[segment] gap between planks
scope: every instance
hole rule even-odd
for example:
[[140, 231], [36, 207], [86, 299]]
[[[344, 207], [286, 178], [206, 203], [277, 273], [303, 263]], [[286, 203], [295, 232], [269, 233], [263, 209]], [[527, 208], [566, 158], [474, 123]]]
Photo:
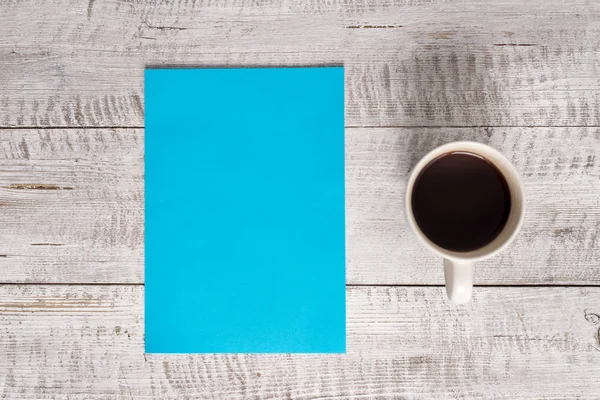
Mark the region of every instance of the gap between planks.
[[[486, 127], [497, 128], [575, 128], [600, 128], [600, 125], [350, 125], [343, 127], [347, 129], [375, 129], [379, 128], [384, 129], [439, 129], [443, 128], [462, 129], [469, 129]], [[146, 126], [137, 126], [132, 126], [13, 126], [0, 126], [0, 131], [5, 130], [91, 130], [114, 129], [144, 129]]]
[[[0, 282], [0, 286], [145, 286], [145, 283], [118, 283], [96, 282], [85, 282], [77, 283], [71, 282], [67, 283], [47, 282]], [[563, 284], [492, 284], [488, 285], [484, 284], [476, 284], [472, 287], [487, 288], [600, 288], [600, 284], [571, 284], [567, 285]], [[445, 287], [445, 284], [346, 284], [346, 288], [359, 287], [367, 287], [412, 288], [436, 288]]]

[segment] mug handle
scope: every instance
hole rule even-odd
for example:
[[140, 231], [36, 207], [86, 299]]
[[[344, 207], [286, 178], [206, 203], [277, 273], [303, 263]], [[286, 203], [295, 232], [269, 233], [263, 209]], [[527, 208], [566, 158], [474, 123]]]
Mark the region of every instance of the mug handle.
[[455, 304], [463, 304], [468, 302], [471, 298], [473, 287], [474, 263], [467, 261], [452, 261], [444, 258], [444, 272], [447, 295], [450, 301]]

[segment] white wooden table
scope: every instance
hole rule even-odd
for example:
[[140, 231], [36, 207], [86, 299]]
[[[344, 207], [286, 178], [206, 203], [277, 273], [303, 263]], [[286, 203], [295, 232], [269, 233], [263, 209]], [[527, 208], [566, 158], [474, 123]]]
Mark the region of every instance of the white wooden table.
[[[4, 0], [0, 2], [0, 399], [222, 398], [226, 399], [391, 398], [600, 399], [600, 2], [589, 0], [468, 0], [221, 0]], [[346, 67], [347, 292], [348, 355], [144, 355], [143, 296], [143, 178], [143, 71], [146, 66], [289, 66], [342, 64]], [[499, 149], [511, 159], [523, 175], [529, 202], [524, 228], [515, 243], [501, 255], [477, 266], [474, 300], [466, 306], [451, 306], [445, 299], [441, 261], [421, 248], [408, 230], [402, 211], [403, 190], [409, 169], [424, 153], [440, 144], [459, 139], [482, 141]]]

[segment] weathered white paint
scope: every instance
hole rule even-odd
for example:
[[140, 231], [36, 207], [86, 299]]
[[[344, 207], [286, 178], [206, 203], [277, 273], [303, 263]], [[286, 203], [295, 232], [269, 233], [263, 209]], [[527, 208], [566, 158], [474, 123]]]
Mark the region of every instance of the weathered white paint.
[[600, 354], [598, 339], [600, 304], [600, 288], [480, 288], [469, 305], [457, 307], [446, 302], [443, 288], [348, 288], [348, 347], [345, 355], [143, 355], [143, 286], [0, 286], [0, 397], [24, 399], [51, 399], [212, 398], [218, 399], [315, 398], [482, 398], [507, 399], [532, 398], [597, 399], [600, 388], [598, 377]]
[[[474, 140], [490, 144], [509, 156], [523, 176], [528, 200], [526, 220], [521, 234], [506, 252], [477, 266], [476, 284], [600, 284], [600, 167], [597, 156], [600, 146], [600, 128], [424, 128], [398, 129], [348, 128], [346, 133], [347, 249], [347, 279], [350, 284], [443, 284], [441, 260], [424, 250], [407, 227], [402, 210], [404, 188], [409, 170], [426, 152], [443, 143], [458, 140]], [[92, 282], [143, 283], [143, 133], [142, 129], [58, 130], [19, 130], [0, 131], [0, 256], [3, 282], [80, 283]]]
[[21, 130], [0, 132], [0, 218], [2, 225], [0, 232], [0, 267], [2, 271], [2, 281], [51, 282], [141, 282], [143, 274], [143, 201], [144, 197], [143, 166], [143, 130], [106, 130]]
[[[505, 253], [477, 266], [476, 284], [600, 285], [600, 80], [600, 3], [595, 1], [445, 0], [312, 1], [186, 0], [151, 2], [131, 1], [7, 0], [0, 3], [0, 282], [53, 283], [143, 283], [143, 131], [139, 129], [2, 129], [14, 127], [143, 127], [143, 68], [150, 66], [230, 66], [344, 64], [346, 73], [347, 276], [350, 284], [442, 284], [442, 262], [419, 247], [405, 225], [401, 202], [407, 172], [427, 150], [451, 140], [478, 140], [505, 152], [523, 174], [529, 202], [523, 233]], [[268, 355], [143, 355], [143, 286], [21, 285], [0, 285], [0, 399], [241, 398], [501, 398], [599, 398], [600, 328], [600, 288], [476, 288], [473, 302], [462, 308], [446, 303], [443, 288], [348, 287], [348, 354], [344, 356]]]
[[600, 125], [600, 41], [600, 2], [586, 0], [525, 2], [520, 0], [475, 0], [459, 2], [441, 0], [361, 1], [274, 1], [258, 2], [246, 0], [141, 2], [116, 0], [79, 2], [67, 0], [28, 0], [0, 2], [0, 126], [143, 126], [143, 69], [147, 66], [226, 66], [344, 64], [346, 68], [346, 123], [350, 126], [468, 126], [499, 125], [555, 126]]

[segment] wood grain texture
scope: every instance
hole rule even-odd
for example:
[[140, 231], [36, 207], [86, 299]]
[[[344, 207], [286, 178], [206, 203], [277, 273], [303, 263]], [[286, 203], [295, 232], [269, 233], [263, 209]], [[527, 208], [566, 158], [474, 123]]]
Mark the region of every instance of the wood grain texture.
[[[443, 287], [347, 287], [348, 355], [144, 355], [143, 285], [143, 280], [144, 195], [143, 130], [144, 121], [143, 69], [148, 67], [203, 66], [287, 66], [345, 64], [347, 246], [347, 280], [350, 285], [443, 284], [441, 261], [421, 247], [408, 230], [401, 208], [407, 174], [420, 157], [438, 145], [455, 140], [473, 140], [493, 145], [509, 157], [524, 177], [528, 206], [522, 233], [506, 252], [476, 266], [477, 285], [600, 285], [600, 2], [584, 0], [524, 2], [520, 0], [355, 0], [333, 1], [293, 0], [181, 0], [155, 1], [133, 0], [8, 0], [0, 2], [0, 315], [0, 399], [67, 399], [194, 398], [237, 399], [386, 398], [597, 399], [600, 395], [600, 287], [477, 287], [472, 302], [458, 308], [447, 303]], [[116, 283], [121, 285], [66, 285], [62, 283]]]
[[148, 66], [221, 66], [345, 64], [346, 70], [346, 122], [348, 126], [557, 126], [600, 125], [600, 3], [588, 0], [528, 2], [518, 0], [453, 2], [444, 0], [368, 1], [265, 1], [230, 0], [219, 2], [197, 0], [152, 2], [115, 0], [79, 2], [64, 0], [25, 0], [0, 3], [0, 127], [75, 126], [143, 126], [143, 69]]
[[143, 286], [28, 286], [0, 286], [0, 397], [26, 399], [213, 398], [217, 399], [412, 398], [573, 399], [597, 399], [600, 387], [597, 377], [600, 354], [598, 339], [600, 304], [600, 288], [478, 288], [470, 305], [457, 307], [447, 304], [443, 288], [349, 288], [347, 306], [348, 351], [343, 355], [144, 355], [143, 306]]
[[[504, 153], [516, 166], [523, 176], [528, 204], [522, 232], [511, 246], [499, 256], [478, 264], [475, 283], [484, 285], [507, 284], [600, 284], [600, 165], [597, 158], [600, 151], [600, 128], [420, 128], [406, 129], [366, 128], [346, 129], [347, 280], [349, 284], [443, 284], [441, 260], [421, 247], [408, 229], [403, 212], [404, 187], [410, 169], [428, 151], [444, 143], [459, 140], [473, 140], [489, 144]], [[60, 283], [143, 283], [143, 129], [56, 130], [52, 129], [36, 130], [18, 129], [0, 131], [0, 264], [3, 282]]]
[[141, 282], [143, 275], [143, 252], [144, 150], [142, 130], [21, 130], [0, 132], [0, 218], [2, 225], [0, 232], [0, 267], [5, 281], [44, 282]]

